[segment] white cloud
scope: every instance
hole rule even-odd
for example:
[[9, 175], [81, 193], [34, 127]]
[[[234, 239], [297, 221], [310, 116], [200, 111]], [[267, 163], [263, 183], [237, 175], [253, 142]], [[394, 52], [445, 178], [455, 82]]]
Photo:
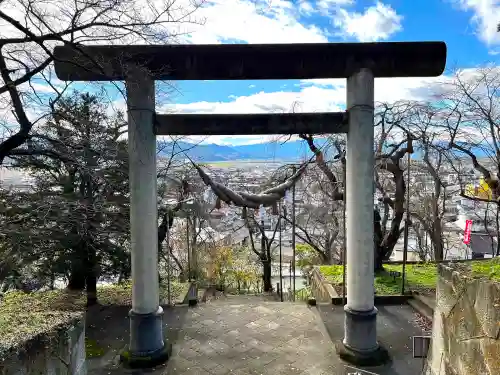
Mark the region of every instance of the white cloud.
[[303, 1], [299, 3], [299, 11], [302, 13], [306, 15], [309, 15], [313, 13], [315, 9], [311, 3], [306, 1]]
[[397, 14], [393, 8], [378, 1], [374, 6], [367, 8], [364, 13], [350, 12], [345, 9], [339, 9], [334, 20], [334, 25], [342, 29], [341, 35], [350, 37], [354, 37], [361, 42], [369, 42], [388, 39], [393, 34], [403, 29], [401, 24], [403, 17]]
[[[202, 101], [185, 104], [166, 104], [157, 109], [159, 113], [267, 113], [271, 112], [278, 113], [303, 112], [340, 111], [345, 110], [346, 90], [346, 80], [341, 79], [302, 80], [299, 85], [300, 91], [292, 91], [260, 92], [253, 94], [234, 97], [227, 101], [212, 102], [208, 101]], [[400, 100], [423, 100], [428, 99], [442, 88], [444, 82], [449, 82], [451, 78], [444, 76], [433, 78], [381, 78], [375, 80], [375, 100], [379, 102], [394, 102]], [[277, 136], [232, 136], [229, 142], [227, 136], [210, 136], [206, 137], [189, 137], [193, 141], [207, 143], [230, 144], [240, 144], [259, 143], [275, 139]]]
[[[301, 90], [296, 92], [292, 91], [261, 92], [250, 95], [234, 97], [230, 101], [218, 102], [203, 101], [186, 104], [169, 104], [161, 106], [157, 111], [162, 112], [207, 113], [257, 113], [274, 112], [278, 113], [299, 112], [338, 111], [345, 109], [346, 89], [346, 81], [342, 78], [341, 79], [305, 80], [300, 83]], [[401, 99], [424, 100], [440, 86], [441, 82], [448, 78], [442, 77], [435, 78], [381, 78], [375, 80], [375, 101], [393, 102]]]
[[315, 6], [314, 5], [315, 10], [319, 12], [321, 14], [330, 16], [337, 12], [340, 7], [354, 4], [354, 0], [317, 0]]
[[500, 34], [497, 30], [497, 26], [500, 22], [500, 0], [455, 0], [455, 2], [459, 4], [462, 9], [474, 12], [471, 22], [476, 25], [479, 38], [488, 45], [493, 45], [500, 44]]
[[159, 111], [168, 112], [202, 113], [286, 113], [294, 111], [307, 112], [313, 112], [327, 110], [340, 110], [339, 104], [339, 94], [336, 92], [337, 88], [332, 89], [315, 86], [303, 87], [300, 92], [283, 91], [273, 92], [262, 92], [246, 96], [238, 96], [227, 102], [212, 102], [204, 101], [186, 104], [168, 104], [158, 109]]
[[326, 42], [327, 40], [324, 32], [314, 25], [308, 26], [301, 24], [299, 20], [301, 10], [308, 9], [308, 5], [302, 4], [302, 7], [297, 7], [291, 2], [283, 0], [211, 0], [195, 12], [195, 18], [206, 21], [199, 25], [187, 25], [185, 30], [189, 32], [188, 41], [197, 44], [213, 44], [231, 41], [235, 41], [251, 43], [293, 43]]

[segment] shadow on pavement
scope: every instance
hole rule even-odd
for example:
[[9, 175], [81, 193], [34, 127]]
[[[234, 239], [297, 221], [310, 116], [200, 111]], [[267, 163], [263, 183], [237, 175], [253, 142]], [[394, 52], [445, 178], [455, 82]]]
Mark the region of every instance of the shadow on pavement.
[[[130, 371], [126, 370], [119, 365], [119, 353], [128, 345], [129, 339], [129, 321], [128, 314], [130, 310], [130, 306], [115, 306], [117, 305], [103, 306], [98, 305], [88, 308], [86, 315], [87, 366], [89, 374], [115, 374], [129, 372], [135, 374], [141, 374], [147, 371]], [[171, 307], [167, 306], [162, 306], [164, 311], [164, 334], [165, 338], [169, 343], [174, 344], [179, 339], [179, 335], [189, 308], [185, 304]]]
[[[367, 367], [361, 369], [380, 375], [421, 375], [423, 366], [423, 360], [413, 358], [412, 337], [416, 335], [422, 335], [422, 330], [414, 324], [416, 317], [414, 310], [408, 305], [381, 306], [377, 306], [378, 312], [377, 319], [378, 341], [389, 351], [392, 361], [388, 365], [376, 367]], [[330, 338], [334, 344], [341, 342], [343, 338], [344, 326], [344, 315], [343, 306], [336, 306], [323, 304], [318, 306], [318, 311], [322, 321]]]

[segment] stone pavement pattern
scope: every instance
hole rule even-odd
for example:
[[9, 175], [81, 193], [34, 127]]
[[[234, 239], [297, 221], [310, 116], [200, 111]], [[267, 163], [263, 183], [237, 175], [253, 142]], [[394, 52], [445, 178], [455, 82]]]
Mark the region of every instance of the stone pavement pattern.
[[[303, 303], [272, 302], [270, 296], [228, 296], [191, 309], [187, 305], [164, 308], [165, 334], [173, 345], [172, 357], [167, 364], [150, 370], [128, 370], [119, 365], [119, 353], [124, 350], [129, 339], [128, 306], [102, 308], [92, 311], [86, 318], [86, 332], [88, 340], [95, 341], [97, 347], [107, 348], [104, 356], [87, 359], [88, 375], [141, 375], [145, 374], [162, 375], [228, 374], [245, 375], [265, 374], [274, 375], [282, 374], [345, 375], [354, 371], [347, 369], [334, 351], [334, 343], [339, 343], [343, 336], [344, 314], [343, 307], [320, 303], [316, 308], [309, 308]], [[419, 325], [415, 311], [408, 305], [395, 306], [378, 306], [377, 329], [380, 342], [390, 351], [392, 362], [384, 366], [363, 369], [371, 372], [360, 371], [361, 374], [396, 375], [421, 375], [424, 362], [420, 359], [414, 359], [412, 353], [412, 336], [425, 334]]]
[[271, 302], [253, 297], [234, 296], [204, 304], [194, 309], [189, 310], [181, 332], [173, 348], [173, 355], [165, 369], [158, 374], [174, 375], [178, 374], [189, 375], [205, 374], [220, 375], [227, 374], [242, 375], [265, 374], [310, 374], [319, 375], [336, 373], [335, 369], [342, 367], [334, 352], [333, 346], [329, 338], [323, 333], [318, 315], [304, 304]]

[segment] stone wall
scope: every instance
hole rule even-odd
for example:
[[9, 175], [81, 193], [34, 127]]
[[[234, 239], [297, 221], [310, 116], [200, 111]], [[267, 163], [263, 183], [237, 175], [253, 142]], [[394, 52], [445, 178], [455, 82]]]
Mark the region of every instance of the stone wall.
[[333, 298], [337, 298], [338, 294], [337, 293], [331, 284], [331, 283], [327, 282], [317, 267], [315, 266], [310, 274], [310, 284], [311, 292], [315, 299], [320, 302], [327, 302], [331, 303]]
[[50, 333], [40, 335], [26, 342], [23, 347], [14, 349], [4, 355], [0, 362], [0, 375], [68, 375], [87, 375], [85, 359], [86, 355], [85, 350], [85, 324], [84, 319], [76, 319]]
[[439, 265], [436, 304], [433, 319], [432, 341], [427, 362], [426, 375], [500, 375], [500, 284], [483, 279], [475, 279], [466, 276], [469, 271], [456, 265]]

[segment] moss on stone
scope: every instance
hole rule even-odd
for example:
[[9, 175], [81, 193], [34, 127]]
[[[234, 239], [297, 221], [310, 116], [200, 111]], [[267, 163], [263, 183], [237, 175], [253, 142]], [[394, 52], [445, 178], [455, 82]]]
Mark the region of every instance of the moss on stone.
[[82, 293], [75, 293], [62, 290], [30, 293], [26, 293], [19, 291], [6, 292], [0, 304], [0, 352], [7, 352], [19, 346], [28, 341], [35, 339], [41, 335], [53, 333], [75, 322], [75, 319], [83, 318], [84, 306], [84, 297]]
[[85, 342], [86, 356], [87, 358], [91, 358], [100, 357], [104, 355], [106, 351], [103, 347], [100, 347], [96, 341], [88, 338], [85, 338]]
[[[86, 297], [85, 292], [79, 292], [64, 290], [53, 290], [40, 292], [27, 293], [20, 291], [10, 291], [4, 294], [0, 301], [0, 357], [16, 348], [24, 347], [28, 341], [38, 339], [42, 336], [52, 336], [62, 329], [74, 323], [76, 319], [82, 319], [86, 309]], [[97, 291], [98, 301], [100, 305], [113, 305], [130, 306], [132, 292], [131, 281], [123, 283], [103, 286], [99, 286]], [[172, 301], [179, 303], [187, 292], [187, 284], [172, 282], [171, 287]], [[91, 343], [87, 350], [91, 355], [100, 356], [104, 349], [96, 347]], [[162, 303], [166, 303], [167, 297], [167, 287], [164, 283], [160, 288], [160, 296]]]

